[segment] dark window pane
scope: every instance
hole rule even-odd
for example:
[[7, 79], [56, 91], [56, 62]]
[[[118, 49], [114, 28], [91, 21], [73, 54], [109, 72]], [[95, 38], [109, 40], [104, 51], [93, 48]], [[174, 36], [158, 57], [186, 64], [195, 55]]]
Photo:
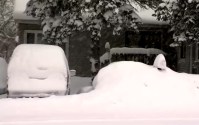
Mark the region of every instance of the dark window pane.
[[186, 52], [186, 46], [183, 42], [181, 45], [180, 52], [180, 56], [181, 58], [185, 58]]
[[27, 33], [27, 43], [34, 43], [35, 39], [35, 34], [33, 33]]

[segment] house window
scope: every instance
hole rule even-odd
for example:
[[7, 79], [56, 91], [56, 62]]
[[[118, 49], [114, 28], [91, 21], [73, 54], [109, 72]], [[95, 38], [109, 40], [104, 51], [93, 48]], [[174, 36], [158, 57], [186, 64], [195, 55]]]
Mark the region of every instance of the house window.
[[183, 42], [180, 47], [180, 58], [185, 58], [186, 56], [186, 46]]
[[162, 34], [161, 30], [142, 30], [138, 33], [136, 33], [132, 31], [127, 31], [125, 34], [125, 46], [128, 47], [134, 47], [151, 48], [156, 48], [161, 49], [162, 35]]
[[34, 44], [32, 43], [41, 44], [46, 44], [47, 42], [43, 40], [42, 41], [42, 37], [43, 35], [41, 30], [25, 30], [24, 33], [24, 41], [25, 43]]

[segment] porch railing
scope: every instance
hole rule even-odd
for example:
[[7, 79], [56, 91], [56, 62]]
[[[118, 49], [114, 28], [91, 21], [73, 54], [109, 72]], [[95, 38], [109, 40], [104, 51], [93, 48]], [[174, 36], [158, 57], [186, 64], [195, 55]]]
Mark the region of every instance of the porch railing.
[[142, 62], [149, 65], [152, 65], [155, 59], [155, 58], [158, 54], [162, 54], [166, 55], [167, 54], [163, 51], [159, 49], [153, 48], [146, 48], [148, 49], [142, 48], [129, 48], [125, 47], [119, 48], [111, 48], [111, 50], [109, 46], [109, 48], [106, 48], [106, 53], [105, 53], [100, 57], [100, 61], [101, 67], [103, 67], [111, 63], [111, 62], [122, 61], [133, 61]]

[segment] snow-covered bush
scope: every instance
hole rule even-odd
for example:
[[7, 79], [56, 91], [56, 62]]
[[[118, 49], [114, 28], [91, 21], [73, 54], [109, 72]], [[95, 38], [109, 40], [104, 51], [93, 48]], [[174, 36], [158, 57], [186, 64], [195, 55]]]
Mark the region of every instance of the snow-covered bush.
[[0, 94], [5, 93], [5, 92], [7, 88], [7, 64], [5, 60], [6, 59], [4, 59], [0, 57]]
[[59, 95], [65, 95], [67, 92], [67, 87], [69, 83], [69, 70], [68, 63], [63, 50], [59, 47], [58, 46], [46, 45], [45, 45], [24, 44], [17, 46], [17, 47], [14, 51], [9, 64], [8, 67], [8, 87], [9, 95], [10, 97], [27, 96], [47, 96], [52, 94]]

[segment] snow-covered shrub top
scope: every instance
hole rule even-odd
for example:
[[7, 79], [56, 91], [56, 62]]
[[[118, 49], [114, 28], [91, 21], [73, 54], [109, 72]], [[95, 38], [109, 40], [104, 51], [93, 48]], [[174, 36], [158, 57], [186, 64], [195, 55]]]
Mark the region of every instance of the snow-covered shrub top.
[[67, 80], [69, 76], [69, 69], [66, 57], [64, 52], [60, 47], [51, 45], [31, 44], [22, 44], [18, 46], [17, 46], [12, 55], [8, 68], [8, 87], [9, 91], [30, 92], [43, 92], [57, 90], [66, 91], [67, 83], [68, 85]]
[[[110, 53], [111, 55], [116, 54], [144, 54], [149, 56], [151, 54], [166, 54], [166, 53], [159, 49], [153, 48], [146, 48], [148, 49], [142, 48], [131, 48], [123, 47], [121, 48], [114, 48], [110, 49]], [[100, 58], [100, 62], [103, 63], [107, 60], [108, 60], [109, 56], [108, 58], [108, 53], [103, 54]]]
[[6, 88], [7, 84], [7, 64], [5, 60], [6, 59], [4, 59], [0, 57], [0, 89], [2, 89]]

